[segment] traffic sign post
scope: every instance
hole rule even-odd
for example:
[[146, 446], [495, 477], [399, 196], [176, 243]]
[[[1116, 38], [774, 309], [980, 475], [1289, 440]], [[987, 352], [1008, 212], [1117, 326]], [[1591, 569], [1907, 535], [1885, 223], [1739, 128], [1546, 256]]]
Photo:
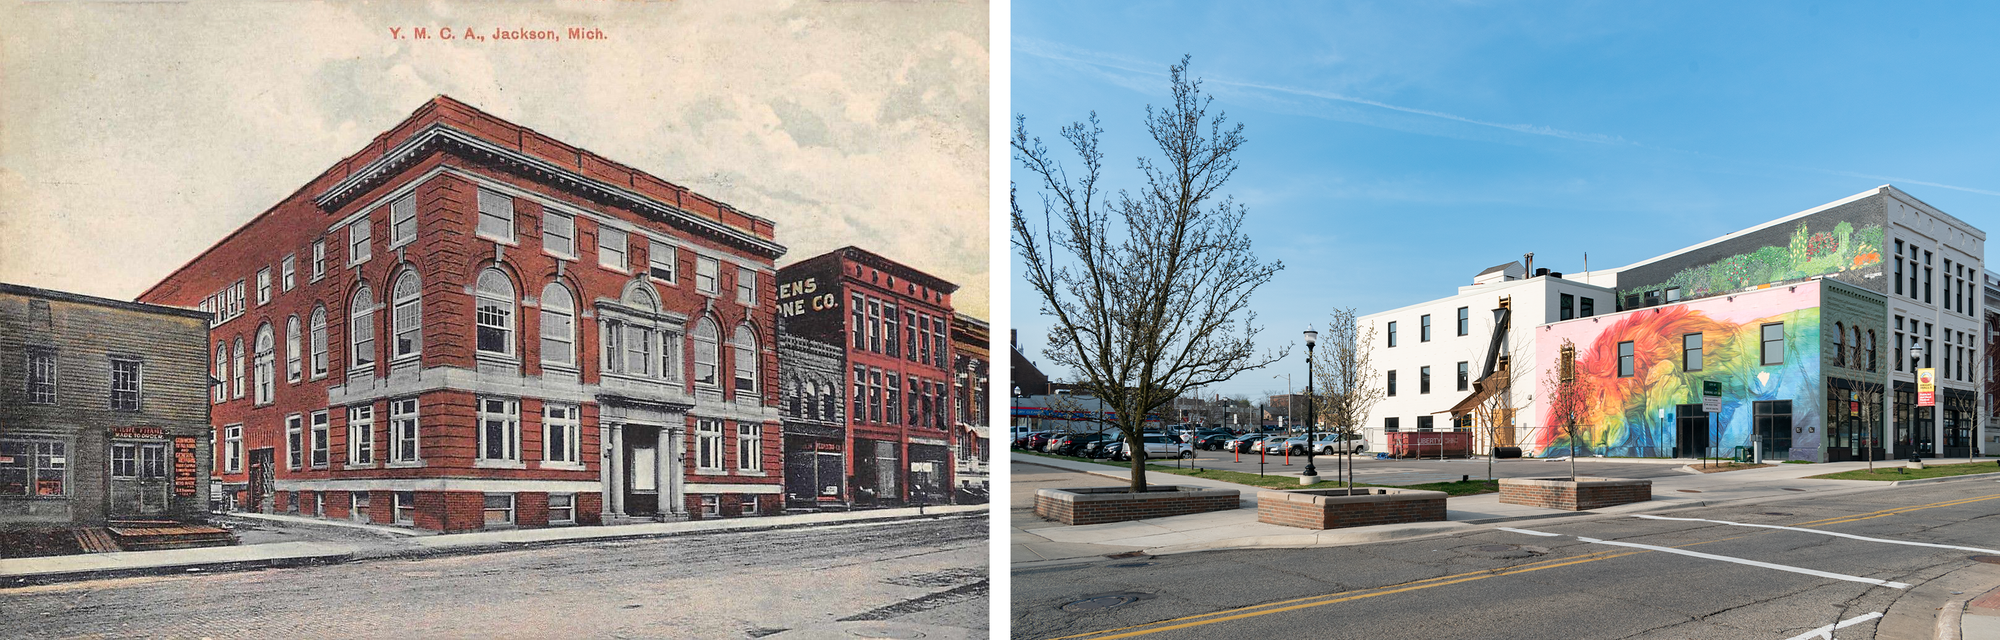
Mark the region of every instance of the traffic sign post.
[[[1719, 412], [1721, 407], [1721, 383], [1717, 381], [1703, 381], [1702, 402], [1703, 410], [1709, 420], [1712, 447], [1720, 447], [1715, 432], [1716, 416]], [[1704, 459], [1704, 467], [1709, 462]]]

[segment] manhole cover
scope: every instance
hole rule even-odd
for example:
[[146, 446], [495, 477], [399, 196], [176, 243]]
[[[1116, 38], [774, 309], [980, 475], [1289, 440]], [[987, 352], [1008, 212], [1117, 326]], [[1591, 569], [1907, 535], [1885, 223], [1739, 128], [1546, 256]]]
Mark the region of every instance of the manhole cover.
[[1702, 493], [1698, 490], [1688, 489], [1678, 489], [1677, 491], [1681, 492], [1692, 493]]
[[1098, 611], [1128, 604], [1137, 600], [1128, 596], [1103, 596], [1073, 602], [1063, 605], [1064, 610], [1075, 612]]
[[1988, 555], [1981, 555], [1977, 556], [1971, 556], [1970, 559], [1979, 562], [1993, 564], [2000, 564], [2000, 556]]
[[846, 630], [847, 635], [861, 638], [906, 640], [923, 638], [927, 635], [914, 629], [883, 626], [885, 627], [859, 627]]

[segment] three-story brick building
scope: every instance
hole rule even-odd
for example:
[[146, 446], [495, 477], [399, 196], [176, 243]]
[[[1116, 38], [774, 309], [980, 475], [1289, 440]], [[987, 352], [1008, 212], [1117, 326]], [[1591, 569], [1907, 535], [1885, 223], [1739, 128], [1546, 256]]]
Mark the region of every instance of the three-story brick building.
[[447, 530], [769, 514], [781, 506], [777, 397], [768, 383], [777, 367], [771, 282], [781, 253], [771, 222], [441, 95], [139, 296], [141, 301], [211, 310], [215, 378], [226, 380], [211, 397], [218, 438], [215, 469], [240, 507]]

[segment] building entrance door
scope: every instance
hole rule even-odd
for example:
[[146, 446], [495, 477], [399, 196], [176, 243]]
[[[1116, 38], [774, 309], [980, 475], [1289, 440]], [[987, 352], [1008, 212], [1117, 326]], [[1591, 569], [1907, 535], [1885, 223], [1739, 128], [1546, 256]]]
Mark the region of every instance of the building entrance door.
[[271, 513], [273, 509], [275, 457], [273, 448], [260, 448], [249, 451], [248, 498], [254, 504], [245, 506], [252, 510], [263, 513]]
[[166, 512], [169, 487], [166, 459], [167, 442], [156, 442], [113, 441], [110, 446], [109, 467], [110, 488], [107, 513], [114, 518], [144, 517]]
[[1690, 458], [1700, 458], [1706, 456], [1708, 452], [1710, 431], [1708, 414], [1704, 413], [1701, 404], [1684, 404], [1677, 407], [1677, 436], [1675, 446], [1675, 457]]
[[626, 514], [637, 516], [654, 516], [659, 514], [659, 471], [658, 466], [659, 428], [632, 425], [623, 426], [625, 482], [624, 506]]

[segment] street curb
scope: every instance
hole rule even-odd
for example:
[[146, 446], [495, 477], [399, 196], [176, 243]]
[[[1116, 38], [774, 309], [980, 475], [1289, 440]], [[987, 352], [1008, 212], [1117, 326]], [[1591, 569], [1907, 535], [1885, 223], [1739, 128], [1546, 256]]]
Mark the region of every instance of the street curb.
[[1919, 485], [1955, 481], [1989, 479], [2000, 479], [2000, 472], [1979, 474], [1970, 474], [1955, 476], [1893, 481], [1888, 484], [1892, 487]]
[[217, 573], [338, 564], [350, 562], [387, 559], [409, 559], [469, 555], [588, 542], [617, 541], [730, 533], [745, 533], [860, 524], [875, 524], [900, 521], [931, 520], [990, 517], [990, 509], [938, 514], [903, 515], [825, 522], [765, 525], [688, 531], [655, 532], [528, 541], [470, 544], [438, 548], [356, 548], [350, 546], [341, 551], [320, 554], [223, 562], [189, 562], [130, 568], [57, 571], [0, 576], [0, 594], [11, 588], [93, 580], [154, 575], [181, 575], [191, 573]]

